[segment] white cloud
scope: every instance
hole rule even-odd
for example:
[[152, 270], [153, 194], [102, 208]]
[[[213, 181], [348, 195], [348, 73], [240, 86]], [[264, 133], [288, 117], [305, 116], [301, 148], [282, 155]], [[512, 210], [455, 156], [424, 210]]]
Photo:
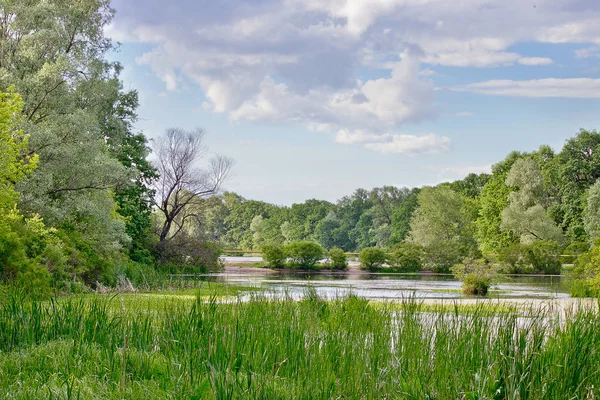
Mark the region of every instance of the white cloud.
[[522, 57], [518, 59], [518, 63], [524, 65], [534, 66], [537, 65], [548, 65], [553, 64], [553, 60], [551, 58], [541, 57]]
[[600, 79], [586, 78], [572, 78], [568, 79], [546, 78], [548, 79], [530, 80], [494, 80], [470, 84], [458, 89], [482, 94], [493, 95], [539, 98], [548, 97], [577, 98], [600, 98]]
[[538, 37], [541, 41], [553, 43], [595, 43], [600, 44], [600, 26], [598, 18], [598, 12], [592, 13], [593, 17], [587, 18], [585, 14], [580, 16], [579, 20], [571, 21], [540, 30]]
[[389, 129], [404, 123], [423, 120], [435, 115], [433, 83], [419, 76], [419, 59], [405, 52], [402, 61], [396, 63], [389, 77], [357, 82], [354, 87], [337, 91], [321, 87], [302, 94], [295, 92], [285, 83], [279, 83], [268, 77], [264, 79], [251, 97], [241, 102], [230, 102], [233, 95], [229, 93], [241, 85], [234, 83], [227, 85], [219, 80], [218, 85], [208, 79], [205, 84], [205, 91], [214, 111], [229, 113], [231, 119], [238, 121], [295, 122], [305, 122], [314, 130], [336, 133], [341, 130], [354, 131], [361, 130], [363, 135], [372, 135], [378, 131]]
[[[364, 138], [378, 138], [401, 131], [403, 124], [436, 118], [432, 65], [481, 68], [520, 65], [548, 65], [554, 62], [551, 58], [524, 56], [514, 49], [516, 44], [534, 42], [600, 44], [600, 2], [589, 0], [536, 0], [536, 7], [521, 0], [464, 0], [456, 2], [445, 0], [275, 0], [198, 2], [194, 0], [179, 0], [174, 8], [160, 0], [113, 0], [117, 18], [106, 30], [107, 34], [119, 41], [141, 43], [150, 49], [136, 61], [150, 68], [164, 83], [167, 90], [177, 90], [182, 83], [192, 81], [206, 96], [205, 108], [217, 113], [224, 113], [233, 121], [298, 122], [328, 132], [340, 143], [364, 143], [378, 151], [408, 148], [406, 135], [396, 135], [383, 141], [365, 142]], [[459, 89], [487, 94], [538, 97], [597, 97], [597, 80], [581, 80], [491, 81], [468, 85]], [[577, 55], [582, 58], [594, 53], [581, 50]]]
[[450, 151], [451, 141], [448, 137], [431, 134], [420, 136], [401, 134], [394, 134], [389, 141], [384, 142], [370, 143], [365, 144], [364, 147], [370, 150], [386, 154], [390, 153], [410, 156], [435, 154]]

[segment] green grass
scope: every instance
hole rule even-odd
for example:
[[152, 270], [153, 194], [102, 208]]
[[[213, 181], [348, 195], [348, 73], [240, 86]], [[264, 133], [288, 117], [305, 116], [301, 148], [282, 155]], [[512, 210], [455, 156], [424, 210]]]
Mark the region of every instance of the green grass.
[[524, 317], [521, 311], [506, 309], [493, 310], [488, 306], [472, 306], [468, 309], [426, 307], [412, 299], [399, 304], [382, 302], [374, 304], [356, 297], [325, 301], [309, 291], [303, 301], [274, 300], [256, 292], [248, 302], [220, 303], [216, 300], [179, 291], [168, 298], [167, 293], [106, 296], [92, 295], [62, 298], [58, 301], [36, 302], [11, 294], [0, 306], [0, 398], [11, 399], [287, 399], [590, 399], [600, 396], [600, 317], [595, 309], [581, 309], [561, 315], [538, 309], [532, 310]]

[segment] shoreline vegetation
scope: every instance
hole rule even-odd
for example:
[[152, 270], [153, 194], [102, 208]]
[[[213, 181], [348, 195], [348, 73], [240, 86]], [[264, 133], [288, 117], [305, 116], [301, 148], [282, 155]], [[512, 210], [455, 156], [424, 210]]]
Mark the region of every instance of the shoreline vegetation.
[[341, 398], [505, 398], [584, 399], [600, 396], [600, 375], [597, 367], [600, 362], [600, 315], [595, 308], [585, 305], [555, 313], [544, 307], [521, 308], [476, 304], [465, 306], [424, 305], [411, 298], [395, 304], [383, 302], [373, 304], [354, 296], [324, 300], [309, 290], [301, 301], [273, 300], [257, 292], [246, 301], [219, 302], [217, 296], [187, 296], [183, 299], [157, 298], [149, 302], [139, 295], [66, 297], [52, 302], [37, 302], [13, 294], [0, 303], [0, 395], [7, 399], [48, 397], [55, 398], [116, 399], [180, 398], [217, 399], [240, 398], [320, 399]]

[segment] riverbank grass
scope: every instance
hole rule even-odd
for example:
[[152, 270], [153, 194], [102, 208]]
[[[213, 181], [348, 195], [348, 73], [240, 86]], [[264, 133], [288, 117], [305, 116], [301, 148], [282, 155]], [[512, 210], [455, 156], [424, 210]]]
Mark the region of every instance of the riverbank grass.
[[[539, 308], [525, 316], [517, 310], [490, 313], [476, 306], [468, 312], [457, 307], [452, 311], [432, 308], [423, 312], [416, 300], [407, 298], [398, 306], [391, 303], [370, 304], [367, 300], [352, 296], [326, 301], [310, 290], [301, 302], [285, 298], [277, 300], [260, 293], [251, 293], [248, 301], [221, 303], [215, 298], [202, 297], [177, 299], [162, 296], [159, 306], [148, 309], [148, 303], [122, 300], [121, 295], [72, 297], [46, 302], [31, 301], [12, 295], [0, 305], [0, 397], [7, 399], [41, 398], [122, 399], [177, 398], [200, 399], [300, 399], [459, 398], [476, 399], [517, 398], [572, 399], [595, 398], [600, 395], [600, 317], [595, 309], [585, 307], [560, 315]], [[137, 293], [131, 299], [145, 299]]]

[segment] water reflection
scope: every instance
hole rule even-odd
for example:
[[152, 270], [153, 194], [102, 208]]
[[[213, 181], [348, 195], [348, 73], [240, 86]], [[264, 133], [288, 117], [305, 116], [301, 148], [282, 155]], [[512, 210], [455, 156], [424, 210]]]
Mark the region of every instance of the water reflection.
[[[309, 286], [314, 288], [319, 295], [330, 298], [351, 293], [364, 298], [375, 300], [400, 299], [409, 297], [450, 299], [467, 297], [460, 293], [461, 283], [451, 275], [425, 273], [416, 275], [390, 274], [372, 274], [356, 271], [351, 271], [344, 273], [320, 273], [312, 274], [300, 272], [284, 271], [275, 273], [269, 271], [250, 273], [222, 273], [210, 274], [202, 279], [236, 285], [252, 286], [263, 288], [275, 294], [288, 294], [294, 297], [302, 297]], [[569, 297], [565, 278], [558, 276], [503, 276], [491, 289], [488, 298], [565, 298]]]

